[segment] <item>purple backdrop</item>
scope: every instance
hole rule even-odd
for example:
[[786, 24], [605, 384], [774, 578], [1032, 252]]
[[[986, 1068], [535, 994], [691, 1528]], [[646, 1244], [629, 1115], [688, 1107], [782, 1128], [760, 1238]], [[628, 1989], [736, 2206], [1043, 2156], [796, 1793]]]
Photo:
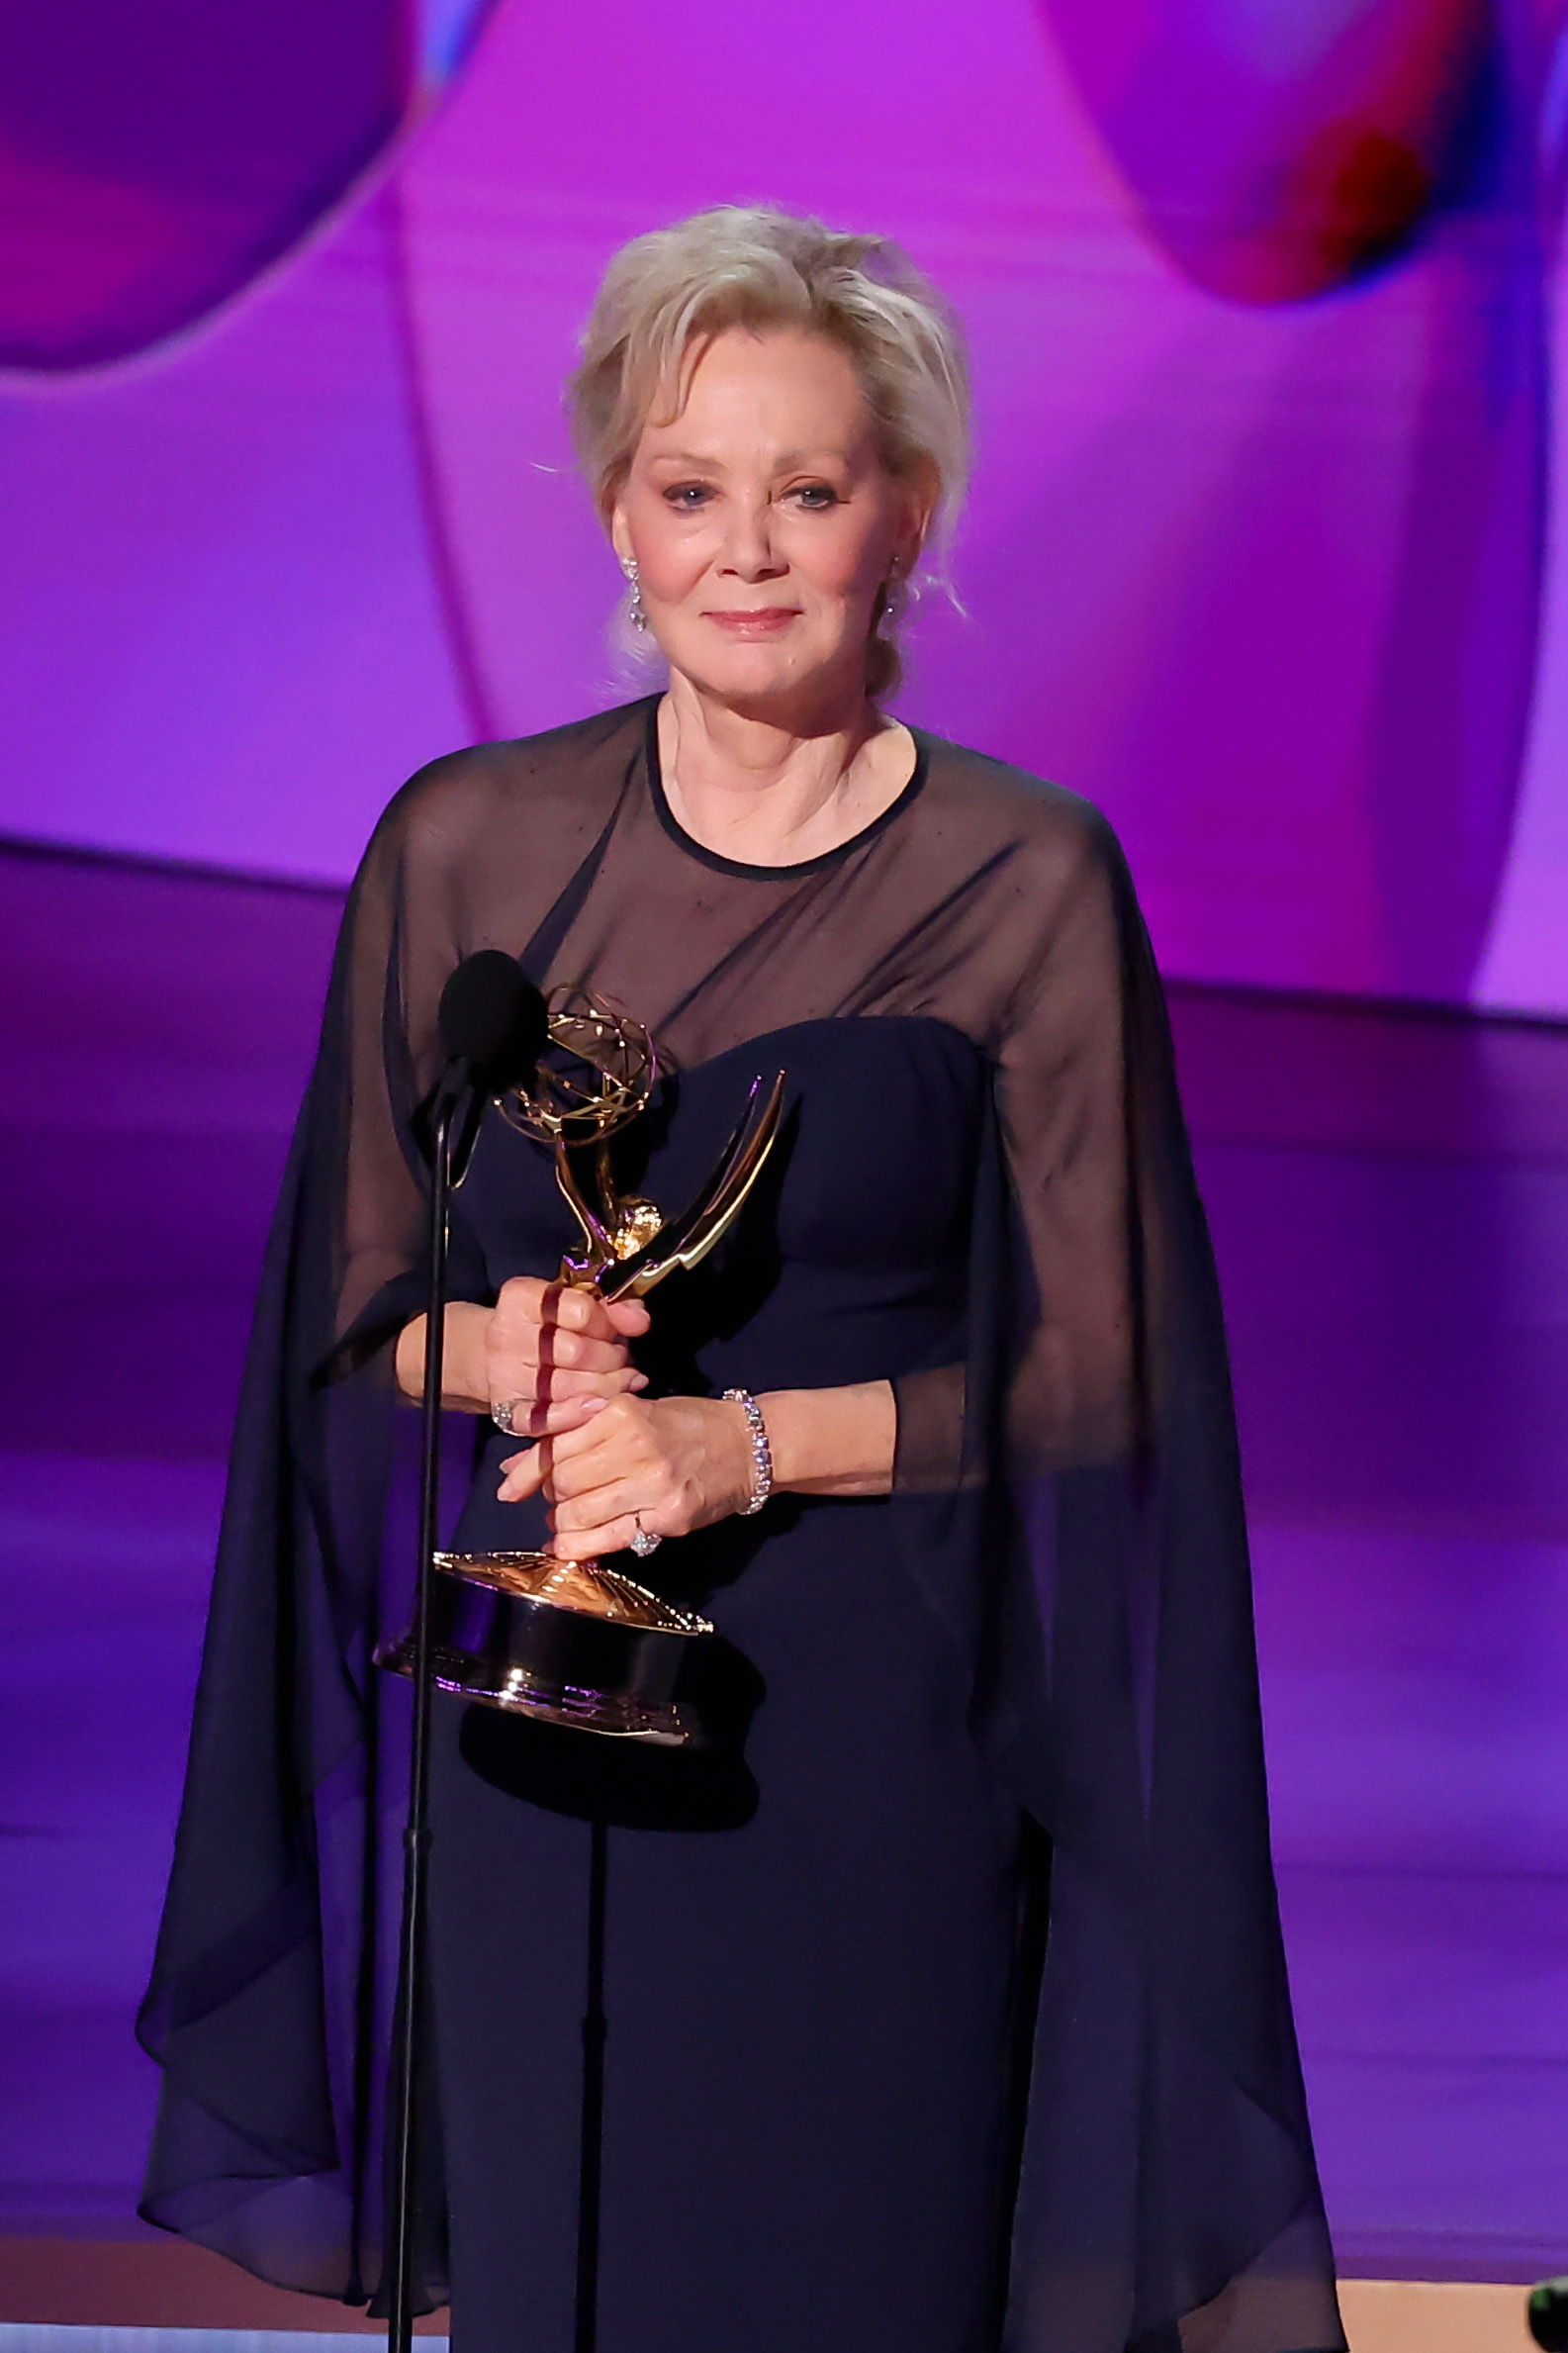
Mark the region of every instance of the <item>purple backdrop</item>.
[[[707, 0], [547, 9], [518, 0], [0, 0], [0, 832], [339, 883], [401, 776], [466, 737], [544, 726], [625, 694], [603, 633], [617, 579], [569, 469], [557, 390], [600, 268], [618, 239], [701, 203], [762, 196], [901, 235], [961, 303], [974, 342], [981, 461], [957, 570], [966, 612], [921, 611], [909, 714], [1085, 791], [1115, 817], [1172, 975], [1568, 1011], [1568, 401], [1558, 227], [1568, 106], [1564, 0], [795, 0], [786, 26]], [[1562, 2263], [1563, 1604], [1568, 1498], [1557, 1404], [1568, 1370], [1563, 1032], [1187, 992], [1176, 1000], [1182, 1059], [1237, 1349], [1287, 1929], [1336, 2231], [1354, 2268], [1504, 2277]], [[261, 1230], [318, 1005], [336, 894], [0, 855], [0, 1104], [16, 1344], [0, 1365], [0, 1677], [13, 1738], [0, 1784], [0, 2027], [14, 2062], [0, 2114], [0, 2215], [124, 2227], [150, 2089], [127, 2031], [162, 1881], [235, 1370]]]
[[602, 634], [615, 577], [568, 469], [557, 389], [600, 267], [618, 238], [689, 208], [760, 195], [902, 235], [960, 301], [974, 339], [982, 455], [957, 574], [968, 618], [935, 607], [922, 615], [910, 715], [1056, 776], [1104, 803], [1124, 833], [1167, 969], [1188, 975], [1568, 1009], [1568, 623], [1541, 487], [1555, 308], [1559, 0], [798, 0], [788, 34], [708, 0], [552, 10], [502, 0], [477, 38], [472, 0], [434, 0], [417, 22], [387, 0], [214, 13], [174, 0], [138, 12], [135, 55], [111, 0], [6, 1], [0, 43], [16, 66], [0, 104], [0, 174], [24, 196], [0, 244], [0, 340], [14, 367], [0, 406], [0, 691], [8, 709], [0, 825], [13, 833], [341, 878], [395, 782], [465, 734], [545, 726], [620, 693]]

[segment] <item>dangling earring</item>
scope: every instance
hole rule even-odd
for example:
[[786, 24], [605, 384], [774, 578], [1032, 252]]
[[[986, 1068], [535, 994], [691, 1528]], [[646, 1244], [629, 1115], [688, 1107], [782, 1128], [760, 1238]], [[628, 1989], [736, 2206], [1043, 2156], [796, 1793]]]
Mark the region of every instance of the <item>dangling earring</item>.
[[889, 574], [881, 590], [881, 610], [877, 624], [878, 628], [890, 628], [895, 621], [904, 602], [904, 588], [895, 565]]
[[648, 616], [642, 602], [639, 567], [635, 559], [628, 557], [622, 559], [622, 568], [631, 590], [629, 616], [632, 626], [640, 632], [646, 632], [649, 626]]

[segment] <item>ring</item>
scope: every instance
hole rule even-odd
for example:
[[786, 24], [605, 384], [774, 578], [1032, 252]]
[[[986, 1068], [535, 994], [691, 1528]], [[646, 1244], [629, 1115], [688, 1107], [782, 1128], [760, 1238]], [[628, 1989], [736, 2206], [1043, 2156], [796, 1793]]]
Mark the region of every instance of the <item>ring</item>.
[[634, 1515], [635, 1529], [630, 1545], [630, 1550], [638, 1558], [647, 1558], [657, 1550], [663, 1541], [661, 1536], [644, 1530], [641, 1524], [640, 1515]]
[[492, 1407], [491, 1418], [495, 1426], [504, 1434], [510, 1437], [522, 1435], [515, 1430], [513, 1415], [516, 1408], [524, 1400], [514, 1397], [500, 1402]]

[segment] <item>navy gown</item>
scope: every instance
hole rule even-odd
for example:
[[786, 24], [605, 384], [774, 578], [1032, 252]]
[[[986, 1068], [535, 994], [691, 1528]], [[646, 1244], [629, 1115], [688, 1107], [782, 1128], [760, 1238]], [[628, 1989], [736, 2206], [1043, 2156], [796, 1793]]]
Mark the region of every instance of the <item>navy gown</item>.
[[[703, 1748], [654, 1751], [440, 1700], [434, 1765], [423, 2264], [428, 2301], [451, 2300], [455, 2353], [569, 2353], [590, 1820], [609, 1830], [601, 2348], [636, 2353], [1323, 2353], [1342, 2345], [1290, 2016], [1269, 1858], [1245, 1537], [1222, 1325], [1149, 948], [1114, 840], [1081, 801], [925, 735], [907, 789], [876, 824], [827, 856], [782, 870], [735, 864], [690, 840], [664, 800], [649, 702], [545, 736], [437, 762], [392, 803], [356, 883], [266, 1270], [241, 1407], [173, 1878], [141, 2031], [165, 2072], [143, 2212], [281, 2281], [361, 2303], [378, 2292], [404, 1689], [369, 1660], [408, 1610], [408, 1414], [391, 1381], [390, 1343], [419, 1302], [425, 1193], [418, 1111], [438, 1069], [434, 1003], [461, 955], [500, 945], [543, 987], [572, 982], [627, 1006], [654, 1031], [666, 1069], [654, 1106], [623, 1141], [622, 1180], [678, 1211], [713, 1163], [755, 1075], [786, 1072], [788, 1115], [765, 1178], [718, 1254], [656, 1291], [642, 1362], [657, 1393], [893, 1382], [899, 1419], [892, 1494], [882, 1499], [791, 1499], [660, 1549], [648, 1576], [720, 1628], [699, 1668]], [[573, 1234], [545, 1153], [490, 1110], [453, 1218], [455, 1290], [484, 1301], [512, 1273], [552, 1273]], [[539, 1509], [495, 1500], [507, 1439], [481, 1429], [454, 1541], [472, 1550], [538, 1543]]]
[[[1027, 2002], [1020, 1807], [984, 1767], [950, 1637], [910, 1573], [886, 1502], [780, 1499], [766, 1514], [664, 1549], [647, 1573], [667, 1591], [702, 1599], [728, 1646], [714, 1676], [725, 1738], [688, 1757], [619, 1747], [443, 1703], [435, 1798], [433, 2000], [450, 2204], [454, 2334], [459, 2349], [515, 2346], [522, 2298], [539, 2346], [570, 2346], [588, 1833], [570, 1814], [602, 1805], [610, 1821], [607, 2084], [600, 2341], [645, 2353], [927, 2345], [973, 2353], [997, 2343], [999, 2261], [1013, 2168], [1014, 2015]], [[680, 1074], [679, 1106], [641, 1180], [660, 1203], [679, 1206], [715, 1160], [760, 1056], [786, 1068], [791, 1106], [776, 1177], [717, 1265], [653, 1296], [658, 1332], [642, 1361], [683, 1389], [820, 1387], [898, 1374], [961, 1349], [968, 1226], [984, 1072], [971, 1045], [939, 1021], [885, 1018], [802, 1023]], [[460, 1203], [492, 1283], [556, 1265], [569, 1235], [543, 1154], [493, 1119]], [[469, 1550], [517, 1545], [519, 1509], [493, 1500], [507, 1440], [494, 1436], [456, 1537]]]

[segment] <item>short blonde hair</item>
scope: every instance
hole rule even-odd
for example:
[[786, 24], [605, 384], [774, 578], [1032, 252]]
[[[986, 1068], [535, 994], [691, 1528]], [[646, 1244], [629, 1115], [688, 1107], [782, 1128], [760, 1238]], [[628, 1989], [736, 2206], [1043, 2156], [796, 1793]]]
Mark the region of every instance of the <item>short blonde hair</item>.
[[[843, 234], [774, 208], [725, 206], [631, 240], [612, 256], [582, 337], [582, 361], [567, 383], [567, 404], [575, 446], [601, 519], [606, 519], [622, 486], [644, 424], [659, 401], [678, 414], [692, 362], [706, 342], [729, 328], [802, 328], [841, 345], [854, 365], [878, 431], [883, 465], [896, 477], [926, 476], [934, 492], [930, 540], [938, 562], [927, 574], [941, 580], [968, 470], [970, 439], [969, 392], [962, 329], [945, 300], [895, 243], [875, 235]], [[869, 651], [869, 685], [873, 696], [890, 693], [901, 673], [897, 648], [883, 632], [879, 603]]]

